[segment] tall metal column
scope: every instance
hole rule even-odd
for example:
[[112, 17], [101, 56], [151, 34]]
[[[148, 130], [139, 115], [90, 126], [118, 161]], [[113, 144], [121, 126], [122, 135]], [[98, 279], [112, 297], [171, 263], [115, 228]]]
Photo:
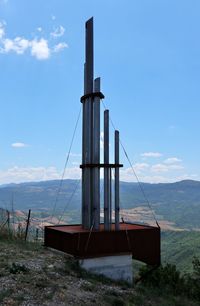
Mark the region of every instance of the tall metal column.
[[[86, 162], [86, 153], [85, 155], [86, 149], [86, 124], [85, 120], [86, 114], [86, 109], [85, 104], [83, 101], [82, 108], [82, 164], [85, 164]], [[85, 193], [86, 177], [86, 173], [85, 169], [82, 169], [82, 223], [83, 227], [86, 227], [86, 215], [87, 207], [85, 199]], [[86, 92], [86, 64], [84, 64], [84, 95]]]
[[[95, 164], [99, 164], [100, 162], [100, 97], [96, 96], [94, 99], [93, 104], [93, 163]], [[100, 169], [99, 167], [95, 167], [94, 169], [93, 167], [93, 200], [92, 198], [93, 206], [93, 211], [94, 229], [98, 230], [99, 229], [100, 219]], [[96, 78], [94, 82], [94, 92], [100, 92], [100, 78]]]
[[[83, 164], [92, 164], [92, 141], [93, 137], [92, 133], [93, 129], [92, 125], [93, 121], [93, 102], [91, 97], [87, 97], [83, 102], [83, 143], [82, 150], [83, 150], [82, 154]], [[85, 74], [84, 87], [84, 95], [89, 94], [93, 92], [93, 31], [93, 17], [86, 22], [86, 47], [85, 54], [86, 56], [84, 74]], [[83, 228], [91, 228], [91, 217], [92, 183], [92, 172], [91, 168], [87, 167], [82, 169], [82, 214]]]
[[[118, 230], [119, 230], [119, 167], [116, 167], [115, 170], [115, 229]], [[115, 163], [116, 165], [119, 164], [119, 131], [116, 130], [115, 133]]]
[[[85, 150], [85, 163], [87, 164], [91, 164], [91, 160], [92, 156], [91, 155], [92, 135], [91, 136], [92, 131], [91, 127], [92, 115], [92, 103], [90, 98], [89, 98], [84, 102], [85, 104], [85, 145], [86, 143]], [[92, 220], [91, 219], [91, 211], [92, 191], [92, 185], [91, 180], [92, 182], [92, 177], [91, 168], [86, 167], [85, 170], [85, 192], [84, 190], [85, 198], [86, 215], [85, 218], [86, 222], [85, 226], [86, 228], [90, 228]]]
[[93, 87], [94, 71], [94, 59], [93, 61], [94, 55], [94, 49], [93, 44], [94, 46], [93, 39], [93, 17], [86, 22], [86, 42], [85, 44], [86, 48], [85, 52], [86, 58], [85, 62], [86, 64], [86, 83], [85, 94], [94, 92], [93, 91]]
[[110, 190], [109, 197], [109, 219], [110, 229], [112, 226], [112, 168], [109, 168], [109, 192]]
[[[104, 224], [105, 230], [110, 230], [110, 176], [109, 169], [110, 168], [106, 167], [104, 169]], [[109, 110], [105, 110], [104, 113], [104, 164], [109, 164]]]

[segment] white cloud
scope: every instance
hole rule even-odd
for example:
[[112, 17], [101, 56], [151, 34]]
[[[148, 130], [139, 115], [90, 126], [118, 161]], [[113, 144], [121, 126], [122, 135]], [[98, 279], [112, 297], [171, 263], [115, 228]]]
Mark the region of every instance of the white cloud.
[[[188, 179], [199, 180], [200, 180], [200, 176], [196, 174], [180, 174], [176, 173], [164, 172], [162, 174], [158, 173], [146, 172], [148, 173], [143, 173], [138, 176], [140, 182], [155, 183], [170, 183]], [[136, 177], [135, 177], [131, 168], [127, 168], [123, 169], [120, 169], [120, 181], [131, 182], [137, 182]]]
[[75, 167], [68, 168], [66, 171], [64, 178], [67, 179], [81, 179], [81, 168], [80, 170], [79, 166], [75, 166]]
[[[15, 166], [4, 171], [0, 169], [0, 184], [17, 183], [26, 182], [37, 181], [41, 181], [57, 179], [61, 179], [61, 174], [57, 169], [57, 168], [52, 166], [50, 167], [21, 167]], [[80, 179], [81, 175], [80, 176], [81, 173], [79, 167], [78, 167], [67, 168], [66, 173], [64, 178], [75, 179]]]
[[54, 179], [59, 179], [59, 175], [55, 167], [46, 167], [48, 168], [42, 167], [19, 167], [15, 166], [15, 167], [7, 169], [6, 171], [0, 171], [0, 182], [1, 184], [10, 183], [15, 183], [35, 181], [45, 180]]
[[62, 42], [60, 43], [58, 43], [58, 44], [54, 46], [53, 51], [53, 52], [57, 52], [55, 53], [59, 52], [65, 48], [68, 48], [68, 45], [66, 43]]
[[52, 15], [51, 18], [53, 21], [56, 19], [55, 15]]
[[61, 25], [59, 27], [55, 28], [53, 32], [50, 33], [50, 34], [53, 38], [57, 38], [63, 36], [65, 32], [65, 28]]
[[151, 170], [153, 172], [167, 172], [173, 170], [181, 170], [185, 168], [181, 165], [171, 164], [154, 164], [156, 165], [152, 165]]
[[172, 158], [167, 158], [164, 162], [164, 163], [169, 164], [179, 163], [183, 161], [182, 160], [176, 157], [170, 157]]
[[133, 172], [132, 168], [121, 168], [120, 171], [120, 180], [122, 181], [126, 181], [130, 182], [131, 181], [135, 181], [136, 179]]
[[[138, 177], [138, 175], [144, 175], [144, 173], [149, 167], [149, 165], [145, 163], [137, 163], [133, 165], [133, 170], [131, 167], [125, 168], [120, 169], [120, 180], [125, 181], [135, 181], [135, 173]], [[134, 168], [134, 173], [133, 171]]]
[[0, 38], [1, 40], [4, 35], [4, 30], [0, 25]]
[[[16, 166], [10, 168], [6, 170], [0, 170], [0, 184], [15, 183], [27, 182], [36, 181], [40, 181], [56, 179], [61, 179], [62, 173], [57, 168], [53, 166], [49, 167], [20, 167]], [[155, 174], [148, 172], [144, 172], [140, 174], [139, 179], [140, 182], [156, 183], [173, 182], [188, 179], [200, 179], [199, 175], [195, 174], [186, 174], [184, 173], [180, 174], [174, 173], [173, 175], [168, 172], [161, 175], [156, 173]], [[135, 182], [137, 181], [135, 177], [131, 168], [121, 168], [120, 171], [120, 181]], [[67, 169], [64, 178], [67, 179], [81, 179], [81, 171], [78, 165]], [[144, 166], [140, 165], [143, 170], [145, 168], [149, 169], [149, 167]], [[101, 179], [103, 176], [101, 170]]]
[[42, 38], [39, 40], [33, 40], [31, 43], [31, 55], [36, 57], [37, 59], [41, 60], [48, 59], [50, 56], [51, 52], [48, 45], [48, 41]]
[[190, 180], [195, 179], [199, 180], [200, 178], [198, 175], [192, 174], [191, 175], [187, 174], [182, 174], [184, 175], [179, 175], [169, 176], [171, 177], [156, 175], [143, 177], [142, 180], [142, 182], [155, 183], [171, 183], [184, 180]]
[[17, 53], [18, 54], [23, 54], [27, 49], [30, 45], [30, 42], [28, 40], [21, 37], [16, 37], [14, 40], [10, 39], [5, 39], [4, 42], [4, 53], [7, 53], [12, 51]]
[[149, 169], [149, 164], [145, 163], [137, 163], [133, 165], [133, 167], [137, 174], [138, 173], [142, 171], [147, 170], [148, 167]]
[[5, 21], [1, 21], [3, 22], [0, 21], [0, 40], [1, 39], [4, 37], [5, 33]]
[[[0, 22], [0, 53], [7, 54], [11, 52], [18, 54], [16, 55], [21, 55], [25, 53], [27, 51], [29, 51], [32, 56], [39, 60], [44, 60], [49, 59], [52, 53], [57, 53], [68, 47], [68, 45], [64, 42], [60, 42], [55, 45], [52, 45], [51, 41], [42, 37], [38, 38], [38, 37], [35, 38], [30, 40], [20, 36], [13, 38], [6, 37], [5, 28], [6, 23], [4, 21]], [[64, 29], [61, 25], [55, 32], [54, 35], [58, 35], [55, 37], [61, 37], [64, 33]], [[42, 28], [38, 26], [37, 30], [42, 33]]]
[[155, 158], [160, 157], [163, 155], [161, 153], [157, 152], [145, 152], [147, 153], [142, 153], [141, 156], [144, 157], [154, 157]]
[[24, 143], [20, 142], [15, 142], [17, 143], [12, 143], [12, 145], [11, 146], [15, 148], [21, 148], [29, 146], [28, 145]]
[[[140, 182], [157, 183], [164, 182], [168, 182], [169, 180], [169, 179], [163, 176], [157, 175], [152, 175], [144, 173], [143, 174], [142, 176], [140, 173], [139, 178], [137, 174], [137, 176]], [[137, 180], [133, 173], [133, 172], [131, 168], [127, 168], [125, 169], [121, 169], [120, 172], [120, 181], [131, 182], [137, 182]]]
[[170, 182], [172, 181], [168, 178], [164, 176], [158, 175], [147, 175], [143, 177], [142, 178], [142, 182], [153, 183], [165, 183]]
[[173, 165], [169, 165], [168, 168], [170, 170], [180, 170], [185, 168], [181, 165], [171, 164]]
[[151, 167], [152, 172], [167, 172], [169, 170], [167, 166], [163, 164], [156, 164]]

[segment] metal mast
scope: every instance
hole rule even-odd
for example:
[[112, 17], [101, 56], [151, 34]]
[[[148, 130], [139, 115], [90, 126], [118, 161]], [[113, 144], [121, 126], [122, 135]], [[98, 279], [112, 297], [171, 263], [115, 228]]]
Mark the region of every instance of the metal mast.
[[[92, 134], [93, 130], [92, 126], [93, 114], [93, 103], [91, 98], [88, 94], [93, 93], [93, 65], [94, 67], [93, 60], [93, 17], [86, 22], [86, 39], [85, 44], [86, 48], [85, 53], [84, 78], [84, 92], [85, 98], [83, 102], [83, 135], [82, 160], [82, 164], [92, 164]], [[90, 228], [92, 220], [91, 219], [92, 186], [92, 173], [91, 168], [84, 167], [82, 173], [82, 223], [84, 228]]]
[[[99, 96], [95, 96], [93, 102], [93, 164], [99, 165], [100, 163], [100, 98]], [[100, 168], [98, 167], [94, 167], [93, 170], [93, 196], [92, 200], [93, 206], [93, 213], [92, 217], [94, 221], [94, 229], [98, 230], [99, 229], [100, 221]], [[94, 82], [94, 90], [96, 93], [100, 92], [100, 78], [96, 78]]]
[[[110, 230], [111, 221], [110, 218], [110, 183], [111, 185], [110, 176], [110, 172], [108, 167], [105, 167], [104, 170], [104, 224], [105, 230]], [[109, 110], [105, 110], [104, 113], [104, 164], [109, 164]]]
[[[121, 229], [119, 227], [119, 169], [117, 166], [115, 169], [115, 229], [117, 230]], [[115, 164], [119, 164], [119, 131], [115, 130]]]

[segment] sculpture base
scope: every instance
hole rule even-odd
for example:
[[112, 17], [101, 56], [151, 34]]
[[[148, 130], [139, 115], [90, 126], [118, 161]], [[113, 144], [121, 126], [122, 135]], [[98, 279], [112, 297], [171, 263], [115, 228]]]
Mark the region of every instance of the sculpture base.
[[142, 225], [126, 223], [120, 223], [120, 229], [116, 231], [113, 223], [111, 231], [104, 231], [104, 226], [102, 223], [99, 231], [82, 229], [82, 225], [66, 225], [46, 226], [44, 236], [44, 245], [67, 253], [79, 258], [87, 258], [102, 257], [106, 256], [131, 254], [134, 259], [141, 261], [150, 265], [160, 265], [160, 228], [146, 225]]
[[131, 285], [133, 283], [132, 254], [129, 254], [125, 255], [118, 255], [112, 256], [98, 257], [86, 259], [82, 259], [78, 261], [81, 267], [89, 272], [94, 274], [106, 276], [106, 277], [116, 281], [123, 281], [127, 282]]

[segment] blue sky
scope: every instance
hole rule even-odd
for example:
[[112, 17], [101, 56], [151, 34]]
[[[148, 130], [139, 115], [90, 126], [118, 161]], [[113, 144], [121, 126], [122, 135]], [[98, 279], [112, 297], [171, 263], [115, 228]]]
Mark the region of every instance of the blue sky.
[[[152, 182], [169, 182], [188, 178], [200, 180], [200, 145], [199, 138], [200, 122], [199, 118], [200, 108], [200, 38], [200, 1], [168, 0], [117, 1], [111, 0], [53, 0], [49, 1], [29, 0], [0, 0], [0, 101], [1, 109], [0, 132], [0, 184], [6, 183], [60, 178], [76, 120], [81, 106], [79, 100], [83, 90], [84, 34], [84, 24], [87, 19], [94, 15], [95, 31], [95, 76], [102, 76], [102, 90], [106, 97], [104, 103], [109, 109], [116, 128], [120, 130], [121, 139], [141, 181]], [[80, 120], [65, 178], [78, 178], [80, 174], [78, 166], [81, 152], [81, 120]], [[135, 180], [122, 151], [120, 160], [125, 164], [121, 174], [121, 180], [131, 181]], [[114, 146], [111, 140], [111, 150]], [[111, 128], [111, 139], [113, 134]]]

